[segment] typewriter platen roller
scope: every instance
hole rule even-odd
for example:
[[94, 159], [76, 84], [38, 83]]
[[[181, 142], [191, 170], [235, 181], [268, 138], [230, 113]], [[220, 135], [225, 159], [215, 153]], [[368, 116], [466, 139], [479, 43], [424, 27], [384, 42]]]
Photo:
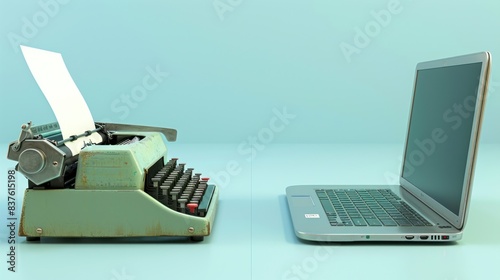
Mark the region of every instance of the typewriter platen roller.
[[[165, 138], [169, 141], [175, 141], [177, 132], [172, 129], [154, 127], [104, 123], [95, 123], [96, 129], [63, 140], [57, 123], [35, 127], [29, 123], [23, 125], [19, 139], [10, 144], [8, 150], [8, 158], [18, 162], [16, 169], [27, 177], [29, 183], [24, 196], [19, 235], [26, 236], [28, 240], [37, 240], [41, 237], [135, 237], [158, 236], [186, 236], [198, 241], [211, 233], [218, 201], [218, 189], [199, 174], [176, 159], [166, 160], [167, 148]], [[103, 139], [102, 143], [86, 143], [78, 154], [74, 156], [64, 143], [98, 132]]]

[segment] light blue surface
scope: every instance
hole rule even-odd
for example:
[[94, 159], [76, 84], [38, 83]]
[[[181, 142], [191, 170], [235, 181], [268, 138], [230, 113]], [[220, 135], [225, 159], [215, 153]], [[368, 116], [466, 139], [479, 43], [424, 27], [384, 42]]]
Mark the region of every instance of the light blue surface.
[[[302, 143], [403, 142], [406, 128], [415, 64], [421, 61], [487, 50], [493, 53], [492, 82], [485, 115], [483, 139], [487, 142], [500, 142], [500, 134], [496, 119], [500, 119], [500, 79], [494, 58], [500, 53], [500, 41], [497, 34], [500, 29], [500, 2], [491, 0], [471, 1], [420, 1], [398, 0], [343, 1], [225, 0], [191, 1], [107, 1], [42, 0], [38, 1], [2, 1], [0, 12], [0, 61], [0, 84], [2, 88], [2, 113], [5, 117], [1, 141], [12, 141], [18, 134], [21, 123], [31, 120], [38, 125], [56, 120], [31, 75], [18, 47], [19, 43], [62, 53], [70, 72], [85, 98], [96, 120], [173, 127], [180, 130], [179, 141], [187, 143], [204, 143], [242, 142], [266, 128], [276, 112], [286, 110], [293, 117], [285, 130], [273, 132], [273, 142]], [[142, 82], [147, 75], [155, 75], [157, 84], [154, 89], [139, 93]]]
[[[27, 244], [22, 238], [17, 247], [18, 273], [7, 273], [7, 265], [4, 261], [7, 250], [5, 225], [0, 227], [0, 279], [104, 279], [109, 280], [174, 279], [398, 279], [489, 279], [497, 273], [497, 261], [500, 256], [500, 242], [496, 234], [500, 229], [499, 212], [500, 191], [497, 186], [500, 179], [499, 167], [500, 145], [480, 145], [469, 216], [462, 241], [455, 244], [444, 245], [408, 244], [314, 244], [301, 242], [294, 235], [284, 194], [285, 186], [299, 184], [391, 184], [399, 171], [402, 145], [363, 145], [359, 144], [319, 145], [270, 144], [250, 162], [237, 152], [237, 145], [170, 144], [169, 157], [178, 157], [199, 172], [210, 176], [212, 181], [220, 185], [219, 207], [212, 235], [201, 243], [192, 244], [181, 241], [108, 239], [43, 239], [40, 244]], [[4, 225], [6, 213], [5, 203], [1, 203], [0, 219]], [[6, 188], [0, 192], [0, 200], [5, 202]], [[0, 166], [5, 171], [11, 164], [5, 161]], [[5, 182], [6, 172], [1, 172], [0, 181]], [[22, 190], [25, 185], [20, 184], [18, 190]], [[228, 164], [236, 168], [227, 168]]]

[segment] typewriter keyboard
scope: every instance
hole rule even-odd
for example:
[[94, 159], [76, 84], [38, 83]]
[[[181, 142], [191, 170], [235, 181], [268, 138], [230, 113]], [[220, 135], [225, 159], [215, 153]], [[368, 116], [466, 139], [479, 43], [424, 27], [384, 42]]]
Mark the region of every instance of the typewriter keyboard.
[[179, 212], [196, 216], [204, 217], [209, 209], [213, 194], [216, 186], [207, 184], [209, 178], [202, 178], [200, 173], [193, 174], [193, 168], [186, 168], [184, 163], [177, 164], [178, 158], [173, 158], [165, 165], [157, 167], [157, 171], [147, 176], [146, 192], [163, 204], [172, 209]]

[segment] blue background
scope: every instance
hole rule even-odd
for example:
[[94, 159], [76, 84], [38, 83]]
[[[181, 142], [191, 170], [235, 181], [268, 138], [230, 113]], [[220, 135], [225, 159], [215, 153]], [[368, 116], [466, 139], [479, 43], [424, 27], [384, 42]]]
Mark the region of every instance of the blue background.
[[[250, 142], [249, 137], [255, 136], [278, 143], [302, 143], [403, 142], [407, 123], [415, 65], [422, 61], [487, 50], [492, 53], [494, 61], [482, 135], [482, 142], [500, 142], [498, 122], [500, 118], [500, 79], [494, 58], [500, 53], [500, 1], [387, 1], [330, 1], [326, 0], [290, 1], [237, 0], [171, 1], [70, 1], [42, 0], [38, 1], [1, 1], [0, 15], [2, 40], [0, 40], [3, 131], [1, 141], [6, 142], [16, 139], [21, 123], [31, 120], [37, 125], [56, 120], [31, 74], [17, 45], [21, 44], [62, 53], [69, 71], [87, 102], [96, 120], [171, 127], [179, 130], [178, 142], [193, 143], [201, 142], [218, 143]], [[131, 105], [124, 103], [122, 96], [130, 96], [148, 74], [149, 67], [170, 74]], [[269, 130], [276, 109], [296, 116], [280, 130]], [[343, 43], [355, 47], [359, 29], [371, 36], [356, 48], [358, 52], [346, 56], [340, 47]], [[384, 10], [398, 11], [383, 19]]]

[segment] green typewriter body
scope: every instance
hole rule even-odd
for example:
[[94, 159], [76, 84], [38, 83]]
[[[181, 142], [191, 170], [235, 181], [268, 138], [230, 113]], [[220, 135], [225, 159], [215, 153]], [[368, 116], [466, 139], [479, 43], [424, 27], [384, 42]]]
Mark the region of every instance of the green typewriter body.
[[[185, 168], [185, 164], [177, 163], [177, 159], [166, 160], [167, 148], [165, 138], [173, 142], [176, 138], [176, 131], [172, 129], [129, 125], [96, 123], [96, 130], [83, 133], [75, 138], [93, 133], [100, 133], [103, 139], [102, 143], [85, 145], [77, 155], [72, 155], [70, 150], [65, 147], [64, 143], [73, 139], [61, 139], [57, 124], [32, 128], [30, 123], [23, 126], [20, 138], [9, 145], [8, 158], [18, 162], [16, 169], [27, 177], [29, 184], [25, 191], [21, 217], [19, 235], [26, 236], [29, 241], [38, 240], [42, 237], [140, 237], [185, 236], [198, 241], [211, 234], [216, 213], [218, 198], [218, 188], [214, 185], [208, 184], [208, 178], [202, 178], [200, 173], [193, 174], [193, 168]], [[51, 127], [50, 131], [44, 131], [43, 127]]]

